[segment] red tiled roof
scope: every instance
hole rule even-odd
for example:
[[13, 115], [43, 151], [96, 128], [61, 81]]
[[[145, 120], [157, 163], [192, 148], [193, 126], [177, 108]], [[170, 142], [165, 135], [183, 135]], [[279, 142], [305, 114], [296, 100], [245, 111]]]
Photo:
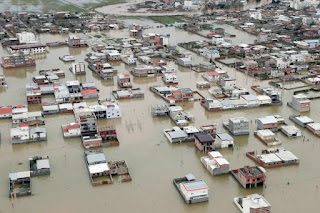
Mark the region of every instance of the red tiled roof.
[[209, 71], [206, 73], [210, 76], [218, 76], [219, 74], [215, 71]]
[[23, 127], [28, 127], [30, 125], [28, 124], [24, 123], [26, 124], [21, 124], [18, 126]]
[[83, 95], [92, 94], [97, 94], [98, 93], [96, 89], [87, 89], [89, 90], [84, 90], [82, 91]]
[[0, 110], [0, 114], [11, 114], [12, 112], [12, 107], [1, 107]]

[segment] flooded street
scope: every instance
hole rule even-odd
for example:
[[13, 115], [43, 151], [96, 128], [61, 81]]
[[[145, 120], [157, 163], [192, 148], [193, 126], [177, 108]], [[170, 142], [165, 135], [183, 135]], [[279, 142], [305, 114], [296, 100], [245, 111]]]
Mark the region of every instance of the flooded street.
[[[80, 138], [64, 139], [60, 126], [74, 121], [74, 114], [50, 115], [45, 117], [48, 141], [16, 145], [11, 145], [10, 138], [11, 119], [0, 119], [1, 140], [0, 145], [0, 213], [35, 212], [109, 212], [131, 212], [136, 213], [153, 211], [153, 213], [172, 212], [212, 212], [231, 213], [239, 211], [233, 203], [233, 197], [255, 193], [262, 194], [272, 206], [272, 213], [301, 213], [307, 209], [311, 212], [319, 212], [318, 202], [320, 198], [320, 154], [320, 140], [305, 129], [300, 128], [307, 139], [303, 141], [303, 138], [290, 139], [279, 132], [275, 134], [282, 142], [282, 146], [300, 158], [300, 165], [279, 168], [267, 169], [266, 187], [255, 189], [245, 189], [230, 175], [217, 176], [213, 177], [201, 163], [199, 158], [204, 155], [196, 150], [193, 143], [181, 144], [170, 144], [162, 132], [165, 128], [171, 128], [175, 124], [168, 118], [151, 117], [150, 106], [157, 103], [164, 103], [164, 100], [149, 91], [149, 86], [164, 85], [161, 77], [147, 78], [133, 78], [133, 88], [140, 87], [145, 93], [144, 99], [123, 100], [119, 101], [123, 116], [121, 119], [99, 120], [99, 125], [115, 125], [120, 143], [119, 147], [102, 148], [108, 161], [119, 160], [126, 160], [133, 180], [127, 183], [118, 183], [116, 178], [115, 184], [93, 187], [90, 181], [83, 155], [84, 149]], [[115, 80], [103, 80], [88, 69], [85, 76], [74, 76], [68, 69], [72, 64], [63, 62], [57, 57], [68, 54], [74, 55], [77, 61], [83, 61], [86, 53], [91, 52], [91, 48], [83, 49], [71, 49], [67, 47], [49, 48], [50, 53], [43, 57], [37, 57], [37, 68], [0, 70], [6, 77], [8, 89], [0, 88], [1, 105], [27, 104], [25, 94], [25, 83], [31, 83], [33, 77], [39, 75], [38, 70], [59, 68], [65, 71], [66, 77], [60, 80], [64, 84], [67, 80], [94, 81], [99, 91], [100, 100], [112, 97], [111, 91], [119, 88]], [[251, 120], [250, 136], [236, 136], [234, 149], [222, 149], [218, 151], [230, 162], [230, 169], [256, 164], [244, 155], [248, 151], [261, 150], [267, 147], [252, 134], [256, 129], [255, 118], [275, 114], [282, 115], [289, 124], [294, 124], [288, 119], [289, 115], [298, 113], [285, 105], [291, 98], [293, 90], [283, 90], [283, 106], [271, 106], [260, 108], [219, 112], [208, 112], [197, 102], [189, 102], [178, 104], [195, 116], [195, 126], [217, 123], [218, 132], [226, 132], [221, 123], [232, 117], [243, 116]], [[24, 171], [28, 169], [28, 156], [49, 155], [51, 167], [51, 176], [32, 178], [32, 191], [34, 196], [24, 197], [12, 200], [8, 199], [8, 176], [10, 172]], [[184, 176], [190, 172], [198, 178], [204, 180], [209, 187], [209, 202], [187, 206], [172, 183], [173, 178]], [[170, 44], [175, 45], [181, 42], [204, 40], [204, 38], [172, 27], [147, 29], [144, 33], [152, 33], [170, 34]], [[189, 87], [196, 91], [196, 81], [203, 81], [202, 75], [176, 65], [179, 87]], [[228, 71], [229, 76], [237, 78], [237, 85], [245, 88], [254, 93], [250, 88], [253, 85], [268, 85], [268, 81], [260, 81], [218, 64], [221, 68]], [[304, 113], [320, 123], [320, 99], [311, 101], [311, 113]], [[40, 37], [42, 43], [68, 39], [66, 36], [45, 34]], [[228, 28], [229, 33], [237, 34], [238, 43], [250, 42], [255, 39], [250, 35], [238, 37], [237, 31]], [[127, 29], [122, 31], [112, 31], [105, 33], [111, 37], [128, 37]], [[130, 67], [120, 63], [110, 63], [120, 73], [129, 71]], [[194, 54], [194, 62], [200, 62], [205, 59]], [[8, 55], [5, 49], [0, 48], [0, 56]], [[207, 90], [199, 90], [205, 97], [209, 97]], [[41, 106], [33, 106], [29, 110], [39, 110]], [[89, 105], [95, 103], [90, 101]]]

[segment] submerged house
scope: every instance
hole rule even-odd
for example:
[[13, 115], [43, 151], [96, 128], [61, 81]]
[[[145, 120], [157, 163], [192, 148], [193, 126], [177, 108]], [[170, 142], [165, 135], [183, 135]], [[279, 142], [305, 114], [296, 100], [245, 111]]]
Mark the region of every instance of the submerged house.
[[41, 94], [40, 87], [36, 84], [27, 84], [26, 87], [26, 91], [27, 103], [30, 104], [41, 104]]
[[91, 63], [90, 62], [88, 66], [89, 68], [90, 69], [96, 73], [103, 79], [113, 79], [113, 74], [114, 76], [115, 71], [109, 63], [104, 63], [101, 61], [95, 61]]
[[204, 153], [210, 152], [214, 150], [215, 150], [215, 138], [210, 134], [206, 132], [195, 133], [195, 145], [198, 149], [198, 150], [203, 152]]
[[270, 146], [280, 145], [281, 143], [281, 142], [275, 135], [272, 131], [268, 129], [263, 129], [265, 130], [258, 130], [254, 132], [255, 136], [259, 138], [259, 140], [263, 142], [265, 145]]
[[62, 125], [62, 129], [63, 135], [64, 138], [79, 137], [81, 136], [81, 133], [80, 124], [76, 123], [69, 123], [71, 124]]
[[69, 68], [70, 71], [75, 75], [82, 75], [86, 74], [86, 66], [84, 62], [78, 62], [76, 63], [72, 63], [72, 67]]
[[11, 128], [11, 140], [12, 144], [16, 144], [23, 143], [39, 141], [46, 141], [47, 139], [46, 129], [43, 127], [38, 127], [30, 128], [28, 124], [21, 124], [17, 127], [13, 128]]
[[223, 148], [232, 148], [234, 145], [234, 140], [232, 136], [227, 133], [217, 133], [216, 137], [215, 146], [216, 149]]
[[36, 111], [34, 112], [30, 112], [17, 114], [13, 114], [12, 117], [12, 125], [19, 124], [17, 125], [25, 123], [29, 124], [29, 126], [33, 126], [44, 125], [45, 123], [44, 115], [43, 115], [42, 111]]
[[88, 44], [79, 38], [75, 36], [69, 36], [67, 41], [67, 45], [72, 48], [87, 47], [88, 47]]
[[271, 213], [271, 206], [265, 198], [261, 195], [256, 194], [252, 194], [252, 195], [238, 197], [234, 198], [234, 202], [235, 204], [239, 209], [242, 213]]
[[102, 141], [101, 146], [105, 147], [114, 146], [119, 146], [119, 141], [117, 137], [117, 135], [116, 128], [113, 126], [105, 126], [103, 127], [99, 127], [98, 130], [98, 135], [101, 137]]
[[310, 101], [307, 97], [306, 95], [302, 94], [297, 94], [292, 97], [292, 101], [288, 103], [288, 105], [299, 112], [309, 112], [310, 110]]
[[118, 74], [117, 77], [117, 82], [119, 86], [119, 87], [124, 88], [131, 88], [132, 86], [130, 76], [131, 75], [127, 72], [122, 73], [124, 74]]
[[213, 176], [218, 175], [224, 174], [228, 174], [229, 172], [229, 162], [224, 158], [223, 157], [220, 152], [216, 151], [213, 151], [208, 153], [208, 156], [202, 156], [200, 160], [202, 163]]
[[256, 188], [259, 186], [263, 186], [264, 182], [266, 177], [265, 172], [262, 168], [255, 166], [245, 166], [245, 167], [233, 170], [231, 170], [231, 173], [238, 182], [245, 188]]
[[75, 80], [73, 81], [67, 81], [66, 84], [65, 84], [68, 90], [70, 99], [69, 98], [69, 102], [78, 102], [82, 100], [83, 100], [83, 95], [81, 91], [81, 86], [79, 82], [80, 81]]
[[177, 75], [174, 73], [165, 73], [162, 77], [163, 82], [167, 84], [167, 85], [178, 84], [178, 82]]
[[31, 195], [31, 178], [30, 171], [23, 171], [25, 172], [10, 173], [9, 176], [9, 198], [13, 198], [23, 196]]
[[206, 183], [202, 180], [198, 180], [191, 174], [189, 174], [184, 177], [180, 178], [174, 178], [173, 183], [176, 188], [184, 199], [187, 204], [197, 203], [201, 202], [205, 202], [208, 201], [209, 197], [208, 192], [209, 189]]
[[300, 129], [292, 125], [288, 126], [281, 126], [281, 132], [283, 132], [286, 136], [291, 137], [298, 137], [302, 136], [302, 133]]
[[180, 106], [173, 105], [168, 107], [169, 112], [169, 116], [175, 123], [177, 125], [181, 127], [183, 126], [187, 126], [188, 125], [190, 121], [194, 121], [195, 118], [194, 117], [191, 113], [184, 111], [184, 109]]
[[110, 173], [110, 169], [103, 151], [99, 150], [94, 150], [96, 151], [88, 151], [84, 152], [85, 161], [87, 165], [89, 176], [93, 186], [95, 186], [105, 184], [109, 184], [113, 182], [113, 181], [112, 177]]
[[249, 127], [249, 123], [248, 119], [247, 119], [243, 117], [239, 117], [237, 118], [231, 118], [230, 117], [229, 122], [223, 122], [223, 126], [229, 130], [232, 134], [237, 136], [238, 135], [248, 135], [250, 132]]
[[1, 65], [4, 69], [9, 68], [14, 68], [25, 67], [36, 66], [36, 63], [34, 58], [23, 56], [25, 55], [20, 55], [16, 54], [14, 55], [13, 55], [2, 57], [2, 61]]
[[223, 106], [221, 102], [219, 100], [211, 98], [206, 98], [205, 100], [201, 102], [201, 105], [205, 107], [205, 109], [211, 112], [218, 111], [219, 111], [223, 110]]
[[74, 111], [76, 122], [80, 124], [81, 137], [82, 136], [86, 136], [95, 135], [97, 132], [97, 120], [95, 114], [88, 108], [80, 108], [78, 109], [74, 109]]
[[199, 131], [196, 127], [192, 126], [185, 126], [181, 128], [176, 126], [171, 129], [167, 129], [163, 130], [164, 135], [166, 136], [169, 141], [169, 142], [174, 143], [193, 142], [195, 141], [195, 134], [198, 133], [199, 133]]
[[34, 157], [29, 157], [29, 164], [30, 172], [31, 176], [37, 176], [46, 175], [50, 175], [50, 168], [49, 157], [47, 156], [36, 156]]
[[98, 90], [96, 87], [94, 82], [85, 82], [87, 83], [82, 83], [81, 85], [81, 89], [82, 95], [84, 99], [94, 99], [99, 97]]
[[248, 157], [260, 165], [266, 168], [281, 167], [281, 166], [294, 165], [299, 164], [299, 158], [297, 158], [294, 154], [289, 151], [284, 149], [283, 147], [278, 147], [280, 148], [272, 148], [264, 150], [261, 151], [261, 154], [257, 154], [254, 152], [248, 152], [246, 153], [247, 157]]
[[257, 125], [258, 130], [263, 130], [267, 129], [273, 131], [277, 131], [279, 127], [278, 126], [278, 120], [273, 116], [267, 116], [265, 117], [264, 117], [256, 119]]

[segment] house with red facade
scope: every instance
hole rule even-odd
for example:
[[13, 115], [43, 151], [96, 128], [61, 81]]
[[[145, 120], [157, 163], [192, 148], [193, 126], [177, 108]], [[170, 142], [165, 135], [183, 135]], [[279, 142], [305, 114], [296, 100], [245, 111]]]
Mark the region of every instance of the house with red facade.
[[264, 130], [267, 129], [273, 131], [277, 131], [279, 129], [278, 120], [273, 116], [267, 116], [265, 117], [257, 118], [256, 120], [257, 124], [257, 128], [260, 130]]
[[23, 56], [25, 55], [12, 55], [8, 56], [2, 57], [2, 61], [1, 66], [4, 68], [14, 68], [25, 67], [36, 66], [36, 63], [34, 58]]
[[245, 188], [256, 188], [259, 186], [263, 186], [264, 182], [266, 177], [265, 172], [261, 167], [255, 166], [245, 166], [245, 167], [233, 170], [231, 170], [231, 173], [238, 182]]
[[36, 84], [28, 84], [26, 87], [26, 91], [27, 103], [30, 104], [41, 104], [42, 100], [41, 102], [41, 94], [40, 87]]

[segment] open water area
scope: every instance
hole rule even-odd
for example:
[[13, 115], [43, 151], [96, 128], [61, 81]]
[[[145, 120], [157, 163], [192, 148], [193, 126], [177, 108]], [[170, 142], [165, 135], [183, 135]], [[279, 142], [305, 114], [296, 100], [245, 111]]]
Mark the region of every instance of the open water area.
[[[282, 142], [282, 146], [300, 158], [300, 165], [267, 169], [265, 187], [256, 189], [245, 189], [230, 175], [217, 176], [213, 177], [201, 163], [200, 158], [203, 154], [197, 151], [193, 143], [177, 144], [170, 144], [163, 133], [163, 129], [171, 128], [175, 124], [168, 118], [151, 117], [150, 108], [152, 104], [166, 102], [148, 90], [150, 86], [164, 85], [160, 77], [144, 78], [132, 77], [133, 87], [142, 89], [145, 93], [145, 99], [119, 100], [123, 115], [121, 119], [99, 120], [99, 125], [114, 125], [117, 130], [120, 147], [101, 148], [109, 161], [126, 159], [133, 181], [119, 184], [116, 179], [114, 184], [92, 187], [83, 155], [84, 150], [80, 138], [64, 139], [62, 134], [61, 125], [75, 121], [73, 114], [49, 115], [45, 117], [48, 138], [47, 142], [12, 145], [10, 139], [11, 118], [0, 120], [1, 141], [0, 146], [0, 213], [37, 212], [111, 212], [115, 213], [126, 212], [177, 212], [216, 212], [231, 213], [239, 211], [233, 202], [233, 198], [254, 193], [262, 194], [272, 206], [272, 212], [279, 213], [319, 212], [320, 188], [320, 140], [306, 129], [302, 129], [304, 137], [294, 139], [290, 139], [279, 132], [275, 134]], [[293, 90], [282, 90], [284, 105], [218, 112], [208, 112], [197, 102], [178, 103], [186, 110], [196, 116], [193, 125], [198, 126], [216, 123], [218, 132], [226, 132], [221, 123], [229, 118], [243, 116], [251, 120], [249, 136], [235, 136], [235, 148], [218, 150], [230, 163], [230, 169], [236, 169], [248, 165], [256, 165], [253, 161], [246, 157], [245, 152], [268, 148], [256, 138], [253, 133], [256, 129], [255, 119], [263, 116], [279, 114], [290, 124], [289, 115], [299, 114], [285, 104], [292, 99]], [[58, 56], [70, 54], [75, 56], [77, 61], [83, 61], [87, 53], [91, 52], [91, 48], [71, 49], [67, 47], [50, 48], [46, 56], [36, 56], [36, 68], [0, 70], [0, 74], [4, 74], [8, 84], [8, 89], [0, 88], [0, 105], [26, 104], [25, 85], [32, 82], [33, 77], [39, 75], [38, 70], [59, 68], [65, 71], [66, 77], [61, 80], [62, 84], [68, 80], [93, 81], [99, 90], [100, 100], [112, 97], [111, 91], [118, 89], [116, 80], [103, 80], [88, 69], [85, 76], [74, 76], [68, 69], [72, 64], [59, 61]], [[28, 156], [49, 155], [51, 167], [51, 176], [32, 178], [32, 196], [9, 199], [8, 173], [28, 170]], [[173, 178], [181, 177], [190, 173], [206, 182], [209, 187], [209, 202], [191, 205], [186, 204], [172, 183]], [[151, 32], [165, 34], [170, 34], [170, 44], [174, 45], [180, 42], [203, 40], [202, 37], [171, 27], [147, 29], [145, 33]], [[176, 66], [179, 83], [178, 87], [188, 87], [197, 91], [196, 82], [204, 80], [201, 75], [186, 68]], [[236, 77], [238, 86], [243, 87], [254, 94], [250, 87], [254, 85], [268, 85], [267, 81], [257, 80], [235, 70], [218, 64], [223, 69], [227, 70], [230, 77]], [[320, 123], [320, 100], [311, 100], [311, 113], [303, 113]], [[44, 34], [39, 36], [42, 43], [66, 40], [68, 35], [54, 35]], [[120, 31], [112, 31], [105, 33], [111, 37], [128, 37], [127, 29]], [[131, 70], [129, 67], [120, 62], [111, 64], [120, 73]], [[194, 62], [200, 62], [206, 59], [193, 54]], [[241, 42], [253, 42], [254, 38], [250, 36], [242, 39]], [[29, 111], [41, 110], [40, 106], [29, 106]], [[8, 55], [5, 49], [0, 48], [0, 56]], [[206, 97], [210, 96], [206, 90], [197, 90]], [[89, 105], [95, 103], [89, 100]], [[237, 34], [236, 30], [230, 33]]]

